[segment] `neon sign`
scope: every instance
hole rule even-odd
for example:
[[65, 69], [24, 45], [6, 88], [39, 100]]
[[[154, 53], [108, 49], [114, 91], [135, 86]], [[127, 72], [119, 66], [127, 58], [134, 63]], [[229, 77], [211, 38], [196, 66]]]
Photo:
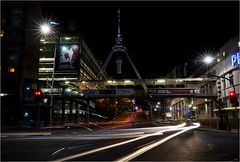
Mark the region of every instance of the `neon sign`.
[[231, 62], [232, 66], [235, 66], [236, 64], [240, 65], [240, 54], [238, 53], [237, 53], [231, 56]]

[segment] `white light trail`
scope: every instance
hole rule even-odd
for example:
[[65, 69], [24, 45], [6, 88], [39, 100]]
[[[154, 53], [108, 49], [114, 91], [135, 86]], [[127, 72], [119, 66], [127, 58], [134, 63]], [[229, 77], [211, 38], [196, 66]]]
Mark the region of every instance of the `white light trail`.
[[198, 123], [194, 123], [194, 126], [187, 127], [181, 131], [171, 135], [157, 142], [150, 145], [144, 147], [138, 150], [133, 153], [128, 155], [129, 156], [126, 156], [123, 158], [116, 160], [116, 162], [127, 162], [146, 152], [151, 149], [171, 139], [189, 130], [194, 129], [199, 127], [201, 125]]
[[[70, 160], [72, 159], [81, 157], [87, 155], [101, 151], [111, 148], [123, 145], [129, 143], [142, 139], [152, 136], [158, 135], [162, 135], [163, 134], [162, 132], [164, 131], [159, 131], [151, 134], [146, 135], [136, 138], [122, 142], [110, 145], [95, 149], [81, 153], [80, 153], [73, 155], [72, 155], [65, 157], [55, 160], [53, 161], [60, 162]], [[178, 128], [184, 127], [187, 124], [185, 123], [175, 126], [168, 126], [171, 128], [167, 129], [170, 131], [172, 131]], [[165, 131], [167, 131], [168, 130], [164, 130]]]

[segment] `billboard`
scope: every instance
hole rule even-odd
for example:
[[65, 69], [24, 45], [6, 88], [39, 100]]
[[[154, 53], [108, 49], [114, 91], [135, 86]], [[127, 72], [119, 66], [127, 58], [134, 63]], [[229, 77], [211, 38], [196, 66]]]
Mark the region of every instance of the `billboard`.
[[58, 46], [56, 56], [56, 70], [77, 70], [79, 66], [79, 62], [80, 48], [78, 44], [61, 44], [59, 45]]

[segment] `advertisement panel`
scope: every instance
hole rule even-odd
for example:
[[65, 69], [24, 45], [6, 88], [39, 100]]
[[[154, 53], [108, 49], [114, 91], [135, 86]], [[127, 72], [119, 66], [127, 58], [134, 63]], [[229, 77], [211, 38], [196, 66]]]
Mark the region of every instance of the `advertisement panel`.
[[200, 92], [200, 90], [199, 89], [185, 88], [151, 88], [153, 89], [148, 89], [148, 93], [152, 95], [165, 95], [172, 94], [176, 95], [187, 94], [199, 94]]
[[56, 70], [68, 70], [72, 69], [73, 70], [77, 70], [79, 66], [79, 60], [80, 48], [78, 44], [62, 44], [58, 45], [56, 56]]

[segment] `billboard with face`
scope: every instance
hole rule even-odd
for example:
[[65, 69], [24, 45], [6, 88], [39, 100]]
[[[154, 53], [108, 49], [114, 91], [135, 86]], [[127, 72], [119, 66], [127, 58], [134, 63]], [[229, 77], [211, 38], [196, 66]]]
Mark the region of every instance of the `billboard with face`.
[[78, 44], [62, 44], [57, 47], [56, 63], [56, 69], [59, 70], [65, 70], [69, 69], [76, 70], [78, 69], [79, 62], [79, 58], [80, 48]]

